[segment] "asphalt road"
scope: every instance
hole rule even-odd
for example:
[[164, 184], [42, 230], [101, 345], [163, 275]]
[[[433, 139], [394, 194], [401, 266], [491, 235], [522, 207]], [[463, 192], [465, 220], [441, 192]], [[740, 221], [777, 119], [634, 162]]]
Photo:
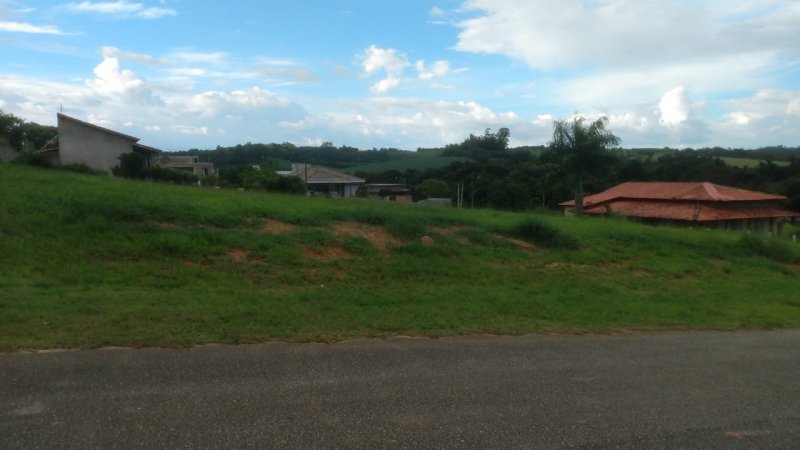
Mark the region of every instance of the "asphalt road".
[[779, 331], [627, 334], [610, 336], [549, 336], [363, 340], [328, 345], [276, 343], [240, 346], [205, 346], [189, 349], [116, 349], [0, 354], [0, 448], [384, 448], [800, 448], [800, 330]]

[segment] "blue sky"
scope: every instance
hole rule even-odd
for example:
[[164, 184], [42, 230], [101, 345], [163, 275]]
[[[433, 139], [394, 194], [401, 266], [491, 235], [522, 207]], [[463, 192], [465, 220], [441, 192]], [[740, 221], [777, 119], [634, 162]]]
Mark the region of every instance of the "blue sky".
[[165, 149], [210, 148], [248, 142], [290, 142], [300, 145], [330, 142], [365, 148], [396, 147], [410, 150], [460, 141], [487, 128], [510, 128], [512, 145], [546, 144], [554, 121], [578, 113], [590, 119], [608, 116], [612, 131], [622, 138], [623, 146], [682, 147], [718, 146], [750, 148], [769, 145], [800, 145], [800, 2], [781, 0], [640, 1], [636, 0], [257, 1], [147, 0], [85, 1], [44, 1], [0, 0], [0, 109], [39, 123], [52, 124], [60, 107], [66, 114], [142, 138], [143, 143]]

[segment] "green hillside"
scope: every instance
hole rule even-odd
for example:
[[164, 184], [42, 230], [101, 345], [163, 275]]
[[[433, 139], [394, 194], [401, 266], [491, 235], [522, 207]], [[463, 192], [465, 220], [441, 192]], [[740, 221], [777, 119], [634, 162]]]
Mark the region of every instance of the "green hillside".
[[[753, 168], [758, 167], [759, 163], [763, 162], [763, 160], [747, 158], [735, 157], [720, 157], [725, 163], [731, 166], [737, 167], [748, 168]], [[788, 166], [790, 163], [787, 161], [773, 161], [774, 164], [778, 166]]]
[[471, 159], [464, 157], [447, 157], [427, 155], [421, 155], [415, 157], [375, 163], [366, 164], [348, 167], [341, 171], [353, 174], [357, 172], [374, 173], [381, 173], [393, 170], [401, 172], [411, 169], [422, 171], [428, 169], [438, 169], [448, 166], [454, 162], [461, 161], [468, 161]]
[[132, 181], [0, 163], [0, 350], [59, 347], [138, 346], [183, 346], [209, 342], [315, 341], [367, 336], [553, 332], [574, 333], [664, 329], [800, 327], [800, 246], [787, 240], [766, 240], [732, 232], [647, 227], [615, 219], [580, 219], [557, 216], [431, 208], [367, 200], [325, 200]]

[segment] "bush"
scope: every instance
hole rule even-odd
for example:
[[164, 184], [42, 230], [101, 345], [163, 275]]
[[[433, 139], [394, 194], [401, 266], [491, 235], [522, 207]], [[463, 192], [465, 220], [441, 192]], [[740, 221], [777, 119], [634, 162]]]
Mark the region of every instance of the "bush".
[[105, 172], [93, 169], [84, 163], [70, 163], [57, 166], [57, 169], [66, 171], [79, 173], [84, 174], [104, 174]]
[[765, 238], [749, 234], [742, 236], [738, 244], [745, 249], [749, 253], [769, 259], [777, 262], [788, 263], [800, 262], [800, 256], [792, 247], [788, 242], [773, 238]]
[[578, 248], [578, 243], [574, 238], [562, 232], [556, 228], [550, 225], [542, 223], [531, 218], [528, 218], [514, 226], [511, 231], [513, 235], [542, 247], [557, 249], [567, 249], [574, 250]]
[[120, 164], [112, 169], [112, 173], [116, 176], [120, 176], [126, 178], [142, 178], [142, 171], [144, 170], [146, 161], [143, 155], [133, 152], [124, 153], [119, 156]]
[[175, 170], [159, 166], [153, 166], [141, 170], [139, 176], [136, 178], [142, 178], [154, 181], [167, 182], [171, 182], [181, 184], [194, 184], [198, 182], [198, 177], [191, 173], [184, 171]]
[[54, 164], [50, 158], [46, 155], [42, 153], [36, 152], [22, 152], [20, 156], [16, 158], [15, 162], [35, 166], [48, 168], [52, 168]]

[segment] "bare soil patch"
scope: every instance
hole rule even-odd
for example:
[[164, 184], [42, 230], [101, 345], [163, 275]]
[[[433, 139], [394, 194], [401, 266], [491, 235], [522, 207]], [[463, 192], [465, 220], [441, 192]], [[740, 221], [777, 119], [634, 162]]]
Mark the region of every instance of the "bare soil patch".
[[339, 238], [348, 235], [361, 237], [369, 241], [372, 245], [381, 250], [385, 251], [395, 246], [402, 244], [402, 241], [395, 237], [382, 227], [374, 225], [365, 224], [356, 222], [340, 222], [332, 225], [332, 230]]
[[532, 244], [523, 240], [509, 237], [497, 234], [492, 234], [493, 237], [497, 239], [506, 241], [511, 243], [515, 245], [519, 248], [525, 250], [530, 250], [536, 247]]
[[336, 246], [327, 247], [322, 249], [314, 249], [303, 245], [303, 254], [307, 257], [319, 261], [326, 261], [334, 259], [346, 259], [353, 256], [350, 252], [343, 248]]
[[232, 248], [227, 251], [226, 254], [234, 259], [234, 260], [241, 261], [246, 259], [248, 254], [246, 250], [241, 248], [235, 247], [237, 248]]
[[270, 219], [265, 221], [263, 225], [259, 231], [271, 234], [279, 234], [290, 233], [296, 230], [297, 226], [293, 224]]

